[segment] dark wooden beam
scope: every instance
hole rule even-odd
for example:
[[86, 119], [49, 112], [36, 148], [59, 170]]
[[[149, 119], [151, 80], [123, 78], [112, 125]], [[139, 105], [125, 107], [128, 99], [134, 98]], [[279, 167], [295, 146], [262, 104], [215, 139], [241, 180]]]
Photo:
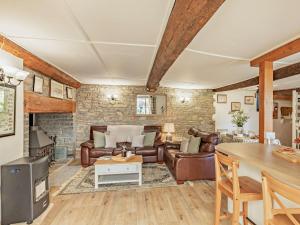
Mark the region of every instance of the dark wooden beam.
[[159, 83], [167, 71], [183, 51], [214, 14], [222, 4], [226, 0], [176, 0], [175, 2], [164, 33], [153, 64], [147, 83], [147, 91], [155, 91], [159, 85]]
[[27, 113], [74, 113], [76, 110], [76, 102], [72, 100], [58, 99], [40, 95], [29, 91], [25, 91], [24, 94], [24, 111]]
[[259, 64], [266, 61], [273, 62], [294, 54], [300, 52], [300, 38], [298, 38], [294, 40], [277, 48], [266, 53], [261, 56], [251, 60], [250, 65], [254, 67], [255, 65], [255, 67], [259, 66]]
[[264, 143], [265, 139], [265, 132], [272, 132], [273, 130], [273, 119], [272, 115], [273, 111], [273, 63], [271, 62], [264, 62], [260, 64], [259, 71], [259, 143]]
[[52, 65], [46, 62], [20, 46], [1, 35], [0, 36], [0, 45], [2, 45], [2, 49], [18, 57], [23, 59], [23, 65], [33, 70], [41, 73], [57, 81], [75, 88], [79, 88], [81, 84], [76, 80], [69, 75], [60, 70]]
[[[300, 74], [300, 63], [296, 63], [291, 65], [275, 70], [273, 74], [273, 79], [276, 80], [277, 80], [289, 77]], [[216, 92], [228, 91], [237, 89], [242, 88], [258, 85], [259, 81], [259, 77], [258, 76], [244, 81], [229, 85], [214, 89], [213, 91]]]

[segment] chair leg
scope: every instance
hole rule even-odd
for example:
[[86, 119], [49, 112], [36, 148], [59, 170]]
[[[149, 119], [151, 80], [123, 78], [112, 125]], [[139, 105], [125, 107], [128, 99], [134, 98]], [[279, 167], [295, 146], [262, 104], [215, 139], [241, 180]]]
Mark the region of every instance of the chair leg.
[[247, 215], [248, 217], [248, 202], [243, 202], [243, 224], [246, 225], [248, 224]]
[[233, 200], [233, 206], [232, 221], [232, 225], [239, 225], [240, 208], [240, 201], [238, 200]]
[[216, 193], [215, 208], [215, 225], [219, 225], [220, 221], [221, 207], [221, 200], [222, 196], [221, 192], [217, 187], [216, 189]]

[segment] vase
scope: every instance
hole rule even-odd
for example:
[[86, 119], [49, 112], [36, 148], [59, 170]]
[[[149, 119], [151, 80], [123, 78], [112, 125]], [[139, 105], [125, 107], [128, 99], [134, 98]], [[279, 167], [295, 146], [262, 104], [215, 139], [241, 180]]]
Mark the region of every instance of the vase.
[[237, 127], [236, 132], [238, 134], [243, 134], [243, 127]]

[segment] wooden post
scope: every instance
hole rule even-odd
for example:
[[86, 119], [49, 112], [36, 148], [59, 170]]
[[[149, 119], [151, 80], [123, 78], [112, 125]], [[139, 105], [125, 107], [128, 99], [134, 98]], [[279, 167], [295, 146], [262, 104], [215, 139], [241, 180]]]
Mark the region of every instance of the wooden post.
[[265, 61], [261, 63], [260, 62], [259, 71], [259, 141], [260, 143], [264, 143], [265, 136], [265, 132], [268, 131], [272, 132], [273, 130], [273, 63], [271, 62]]

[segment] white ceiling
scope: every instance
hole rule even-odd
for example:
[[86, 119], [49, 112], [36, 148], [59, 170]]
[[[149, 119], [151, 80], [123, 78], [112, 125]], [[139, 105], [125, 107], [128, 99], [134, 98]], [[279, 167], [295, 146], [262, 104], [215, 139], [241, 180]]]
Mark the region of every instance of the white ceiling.
[[[91, 0], [87, 1], [79, 0], [28, 0], [24, 1], [14, 0], [1, 0], [0, 27], [0, 32], [28, 50], [65, 71], [83, 83], [145, 85], [164, 29], [175, 0]], [[300, 35], [299, 17], [300, 0], [253, 0], [249, 1], [233, 0], [226, 0], [217, 12], [206, 25], [197, 35], [189, 46], [176, 61], [161, 81], [161, 85], [166, 86], [184, 88], [215, 88], [248, 79], [258, 74], [258, 69], [249, 67], [249, 60]], [[275, 65], [276, 68], [300, 61], [300, 54], [296, 54]], [[300, 87], [300, 80], [295, 77], [290, 83]]]

